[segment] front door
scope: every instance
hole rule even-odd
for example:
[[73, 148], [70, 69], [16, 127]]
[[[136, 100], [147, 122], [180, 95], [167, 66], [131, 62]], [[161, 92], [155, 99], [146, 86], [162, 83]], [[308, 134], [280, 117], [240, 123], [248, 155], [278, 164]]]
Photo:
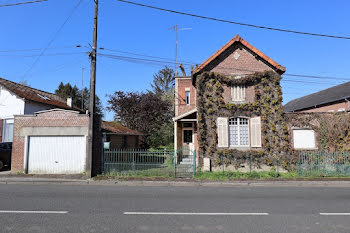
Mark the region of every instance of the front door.
[[183, 146], [182, 144], [183, 150], [183, 154], [188, 154], [188, 155], [192, 154], [194, 150], [193, 133], [193, 127], [185, 127], [187, 128], [183, 128]]

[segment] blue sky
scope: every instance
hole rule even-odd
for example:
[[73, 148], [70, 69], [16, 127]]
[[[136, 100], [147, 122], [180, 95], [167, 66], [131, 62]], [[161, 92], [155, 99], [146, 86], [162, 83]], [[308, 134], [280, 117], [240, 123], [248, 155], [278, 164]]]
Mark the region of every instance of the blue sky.
[[[245, 39], [277, 62], [286, 67], [287, 73], [338, 77], [344, 80], [284, 77], [282, 83], [285, 103], [292, 99], [350, 80], [349, 60], [350, 48], [350, 40], [344, 40], [314, 37], [257, 29], [182, 16], [130, 5], [112, 0], [100, 0], [98, 36], [98, 47], [173, 59], [175, 55], [175, 34], [169, 28], [177, 24], [181, 27], [193, 29], [179, 32], [179, 60], [201, 63], [238, 33]], [[44, 54], [29, 73], [27, 72], [41, 50], [3, 52], [7, 50], [45, 48], [79, 0], [50, 0], [42, 3], [0, 8], [0, 77], [18, 82], [25, 80], [33, 87], [51, 92], [53, 92], [61, 81], [81, 86], [82, 67], [85, 67], [84, 78], [85, 86], [89, 81], [89, 61], [86, 47], [74, 48], [75, 45], [88, 46], [92, 39], [93, 0], [84, 0], [58, 35]], [[134, 0], [138, 2], [203, 15], [247, 23], [319, 33], [350, 36], [349, 21], [350, 23], [350, 1], [345, 0], [325, 1], [315, 0], [275, 1], [247, 0], [243, 1], [223, 0], [179, 0], [175, 1], [165, 0]], [[106, 107], [107, 95], [119, 90], [126, 91], [141, 91], [149, 89], [154, 73], [161, 69], [162, 65], [132, 63], [98, 56], [97, 73], [97, 92]], [[99, 52], [125, 56], [132, 56], [128, 54], [105, 50]], [[0, 4], [19, 2], [19, 0], [2, 0]], [[111, 121], [113, 114], [107, 112], [106, 119]]]

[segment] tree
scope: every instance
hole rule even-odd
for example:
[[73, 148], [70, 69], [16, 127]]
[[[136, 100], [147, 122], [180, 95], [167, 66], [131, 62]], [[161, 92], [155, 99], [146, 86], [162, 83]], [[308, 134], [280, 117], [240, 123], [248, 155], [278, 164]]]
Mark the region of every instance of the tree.
[[[87, 110], [89, 106], [89, 98], [90, 94], [88, 89], [85, 87], [83, 91], [76, 86], [76, 85], [73, 86], [69, 83], [65, 84], [64, 85], [62, 81], [59, 85], [59, 87], [55, 90], [55, 94], [64, 99], [66, 99], [70, 96], [73, 100], [73, 106], [80, 108], [83, 110]], [[98, 96], [96, 96], [96, 113], [102, 116], [103, 116], [103, 107], [101, 102]]]
[[174, 70], [173, 70], [166, 66], [166, 67], [157, 72], [153, 77], [153, 83], [150, 83], [154, 93], [168, 103], [168, 110], [161, 113], [165, 116], [166, 121], [164, 121], [161, 127], [153, 129], [150, 135], [149, 140], [153, 145], [157, 145], [169, 147], [173, 147], [174, 135], [174, 125], [172, 121], [172, 117], [174, 117], [175, 95], [174, 96], [175, 90], [174, 86], [175, 78], [175, 74]]
[[144, 147], [151, 147], [155, 148], [160, 147], [162, 143], [155, 140], [151, 137], [152, 133], [160, 129], [166, 123], [171, 121], [171, 118], [167, 113], [169, 109], [169, 102], [161, 98], [161, 96], [155, 94], [149, 91], [144, 93], [131, 92], [127, 93], [119, 91], [113, 94], [108, 96], [109, 97], [107, 109], [115, 113], [115, 119], [118, 115], [122, 124], [128, 127], [139, 131], [144, 133]]
[[162, 69], [155, 74], [153, 76], [153, 83], [151, 83], [152, 91], [157, 95], [162, 96], [166, 96], [170, 94], [173, 94], [174, 88], [175, 75], [174, 70], [166, 66], [166, 67]]

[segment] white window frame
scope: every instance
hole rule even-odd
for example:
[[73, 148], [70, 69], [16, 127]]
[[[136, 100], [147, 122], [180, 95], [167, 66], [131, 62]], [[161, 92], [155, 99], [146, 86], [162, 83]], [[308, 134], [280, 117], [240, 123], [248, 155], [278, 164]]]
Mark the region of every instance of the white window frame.
[[[9, 118], [7, 119], [3, 119], [2, 140], [4, 142], [13, 142], [13, 138], [14, 124], [14, 120], [13, 118]], [[12, 125], [12, 132], [10, 132], [12, 135], [9, 136], [9, 133], [7, 130], [8, 126], [8, 125]], [[9, 140], [10, 139], [12, 140]]]
[[246, 97], [246, 86], [242, 85], [234, 85], [232, 86], [231, 87], [231, 98], [233, 102], [240, 102], [245, 101]]
[[[228, 127], [228, 141], [229, 147], [234, 148], [250, 147], [250, 119], [246, 117], [232, 117], [234, 118], [229, 118]], [[238, 141], [238, 145], [233, 145], [231, 144], [230, 133], [230, 127], [231, 127], [230, 123], [229, 123], [231, 119], [237, 119], [237, 131]], [[241, 138], [240, 128], [241, 124], [240, 123], [241, 119], [246, 119], [248, 123], [249, 124], [243, 125], [248, 127], [247, 128], [248, 144], [246, 145], [241, 145], [240, 142], [241, 144], [240, 136]]]
[[339, 107], [338, 112], [345, 112], [347, 110], [344, 108], [340, 108]]
[[190, 104], [190, 97], [191, 95], [190, 91], [185, 91], [185, 101], [187, 106], [191, 105]]

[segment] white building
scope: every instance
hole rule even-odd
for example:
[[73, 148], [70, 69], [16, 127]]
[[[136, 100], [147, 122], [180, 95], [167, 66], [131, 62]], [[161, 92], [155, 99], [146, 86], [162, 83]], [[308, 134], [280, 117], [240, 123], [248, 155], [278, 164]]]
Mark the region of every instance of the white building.
[[72, 98], [67, 99], [67, 101], [51, 93], [46, 92], [39, 90], [23, 85], [7, 80], [0, 78], [0, 142], [12, 142], [13, 138], [13, 131], [14, 115], [33, 114], [36, 112], [46, 110], [57, 108], [65, 109], [70, 110], [80, 110], [80, 109], [72, 107]]

